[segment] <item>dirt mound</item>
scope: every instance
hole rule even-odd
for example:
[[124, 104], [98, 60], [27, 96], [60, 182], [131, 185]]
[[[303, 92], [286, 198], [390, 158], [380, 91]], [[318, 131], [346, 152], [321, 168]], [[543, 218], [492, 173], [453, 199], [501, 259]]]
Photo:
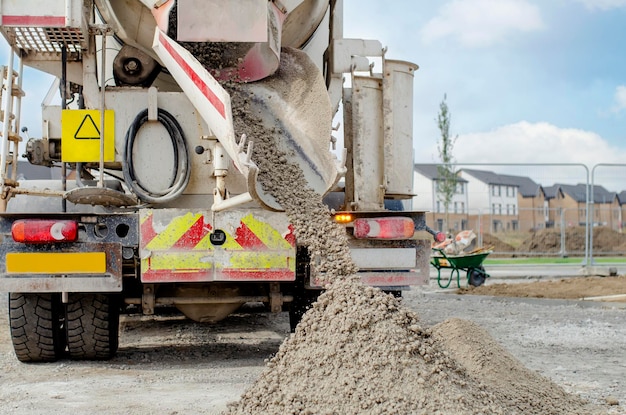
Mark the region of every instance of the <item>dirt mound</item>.
[[364, 286], [355, 279], [336, 280], [304, 318], [293, 335], [284, 342], [261, 376], [236, 406], [231, 407], [231, 414], [263, 413], [268, 414], [302, 413], [307, 414], [330, 413], [353, 414], [437, 414], [523, 414], [527, 415], [566, 414], [594, 414], [594, 410], [577, 397], [568, 394], [552, 382], [529, 370], [497, 344], [489, 334], [472, 323], [461, 320], [449, 320], [430, 329], [422, 327], [416, 314], [404, 308], [399, 300], [374, 288]]
[[[562, 238], [564, 238], [566, 252], [571, 253], [577, 252], [580, 253], [585, 251], [585, 228], [581, 227], [576, 227], [572, 228], [566, 228], [562, 233], [561, 229], [546, 229], [532, 232], [528, 238], [517, 248], [517, 252], [523, 253], [526, 252], [559, 253], [561, 249]], [[594, 228], [593, 241], [593, 249], [595, 253], [606, 253], [624, 251], [626, 248], [626, 235], [605, 227]]]
[[317, 414], [325, 413], [348, 414], [376, 413], [383, 414], [432, 413], [462, 413], [469, 414], [492, 413], [506, 414], [487, 390], [469, 391], [476, 382], [467, 376], [420, 324], [416, 315], [402, 307], [397, 299], [350, 278], [333, 284], [306, 315], [293, 335], [284, 342], [276, 356], [269, 363], [266, 370], [251, 389], [244, 394], [241, 402], [233, 414], [265, 413], [270, 414], [302, 413]]
[[496, 397], [498, 402], [503, 403], [507, 414], [538, 414], [585, 413], [585, 402], [569, 395], [562, 389], [549, 380], [523, 366], [520, 362], [494, 340], [485, 329], [470, 321], [454, 318], [436, 325], [432, 328], [433, 336], [459, 365], [472, 377], [483, 384], [485, 389], [491, 391]]
[[594, 252], [617, 252], [626, 250], [626, 234], [621, 233], [606, 227], [601, 227], [593, 229], [593, 246]]
[[487, 284], [477, 287], [470, 286], [458, 290], [458, 294], [467, 294], [514, 297], [548, 298], [555, 299], [589, 299], [596, 298], [603, 301], [613, 301], [622, 302], [626, 301], [626, 276], [617, 276], [615, 277], [589, 277], [567, 278], [550, 281], [537, 281], [525, 283], [504, 284]]
[[[517, 249], [518, 252], [530, 252], [557, 253], [561, 252], [562, 236], [561, 229], [546, 229], [537, 231], [531, 232], [528, 238], [523, 241]], [[565, 248], [567, 252], [585, 251], [585, 228], [569, 228], [565, 230]]]
[[488, 233], [484, 233], [482, 236], [483, 246], [486, 247], [491, 246], [493, 247], [493, 251], [498, 252], [514, 252], [515, 248], [511, 245], [499, 239], [498, 237]]

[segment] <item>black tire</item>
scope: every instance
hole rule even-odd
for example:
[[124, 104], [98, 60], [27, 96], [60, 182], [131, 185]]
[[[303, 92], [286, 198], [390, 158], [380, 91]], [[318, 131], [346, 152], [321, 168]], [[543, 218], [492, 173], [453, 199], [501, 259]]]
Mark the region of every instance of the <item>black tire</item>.
[[70, 293], [66, 307], [67, 346], [69, 355], [72, 359], [84, 360], [106, 360], [114, 356], [117, 351], [119, 342], [119, 322], [120, 310], [118, 296], [110, 294], [74, 294]]
[[63, 308], [59, 294], [54, 293], [48, 294], [33, 294], [9, 293], [9, 314], [11, 338], [17, 359], [22, 362], [52, 362], [62, 357], [65, 349], [65, 334], [63, 316], [64, 318]]
[[468, 272], [468, 284], [473, 286], [476, 287], [480, 286], [485, 283], [486, 278], [486, 274], [484, 269], [481, 265], [479, 268], [474, 268], [469, 271]]

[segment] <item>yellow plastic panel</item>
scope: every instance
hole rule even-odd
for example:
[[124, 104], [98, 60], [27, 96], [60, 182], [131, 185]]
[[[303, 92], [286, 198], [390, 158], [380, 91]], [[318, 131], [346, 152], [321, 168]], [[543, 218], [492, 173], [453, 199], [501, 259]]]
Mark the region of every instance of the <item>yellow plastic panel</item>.
[[[98, 162], [100, 158], [100, 110], [62, 110], [62, 162]], [[114, 110], [105, 110], [104, 131], [104, 162], [114, 162], [115, 154]]]
[[106, 272], [106, 254], [103, 252], [82, 252], [78, 253], [6, 253], [6, 270], [8, 274], [101, 274]]

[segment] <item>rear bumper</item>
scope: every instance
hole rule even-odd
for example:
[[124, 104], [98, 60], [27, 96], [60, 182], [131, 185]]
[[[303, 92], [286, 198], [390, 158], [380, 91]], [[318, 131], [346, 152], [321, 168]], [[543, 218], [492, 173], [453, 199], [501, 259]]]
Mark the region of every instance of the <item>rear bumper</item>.
[[[408, 246], [404, 247], [358, 248], [351, 248], [351, 256], [355, 264], [359, 269], [357, 274], [364, 284], [378, 287], [382, 289], [403, 289], [413, 286], [421, 286], [429, 283], [429, 250], [428, 241], [414, 241]], [[321, 288], [320, 278], [315, 277], [314, 273], [310, 283], [311, 287]]]
[[118, 243], [94, 242], [67, 244], [43, 245], [31, 245], [5, 242], [0, 245], [1, 266], [0, 271], [0, 292], [118, 292], [122, 290], [122, 245]]

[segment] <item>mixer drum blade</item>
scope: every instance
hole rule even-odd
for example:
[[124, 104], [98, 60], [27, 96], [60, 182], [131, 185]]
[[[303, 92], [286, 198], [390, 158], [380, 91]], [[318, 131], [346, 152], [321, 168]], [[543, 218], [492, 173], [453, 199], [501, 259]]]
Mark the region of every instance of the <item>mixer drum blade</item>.
[[[274, 141], [279, 150], [286, 154], [286, 162], [300, 167], [310, 188], [323, 196], [339, 180], [339, 172], [336, 159], [330, 151], [330, 146], [332, 117], [330, 100], [324, 81], [318, 68], [304, 52], [290, 48], [282, 48], [280, 66], [274, 75], [263, 80], [238, 86], [239, 100], [245, 101], [245, 113], [242, 117], [236, 116], [237, 109], [233, 107], [236, 136], [245, 133], [250, 141], [257, 142], [265, 134], [275, 134]], [[257, 185], [257, 192], [260, 199], [270, 201], [274, 198]], [[256, 163], [262, 171], [262, 161], [257, 159]]]

